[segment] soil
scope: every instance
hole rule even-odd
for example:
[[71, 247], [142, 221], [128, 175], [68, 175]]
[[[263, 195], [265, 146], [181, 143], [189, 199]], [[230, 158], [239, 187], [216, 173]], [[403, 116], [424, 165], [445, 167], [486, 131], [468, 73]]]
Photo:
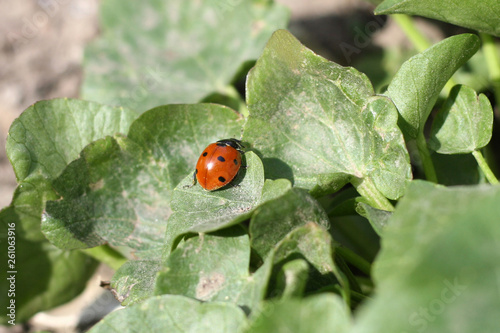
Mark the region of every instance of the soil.
[[14, 174], [6, 156], [5, 141], [11, 122], [20, 115], [22, 111], [37, 101], [59, 97], [77, 97], [82, 76], [82, 63], [84, 46], [98, 34], [98, 22], [97, 18], [98, 0], [41, 0], [37, 1], [25, 0], [2, 0], [0, 4], [0, 65], [0, 125], [0, 208], [9, 204], [16, 185]]

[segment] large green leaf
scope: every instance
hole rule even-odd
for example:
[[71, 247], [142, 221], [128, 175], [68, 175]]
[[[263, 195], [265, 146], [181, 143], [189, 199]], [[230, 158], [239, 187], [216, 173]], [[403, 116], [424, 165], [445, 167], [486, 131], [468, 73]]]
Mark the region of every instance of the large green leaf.
[[493, 111], [490, 103], [487, 97], [483, 94], [477, 95], [473, 89], [462, 85], [459, 85], [454, 87], [444, 105], [432, 124], [431, 134], [429, 146], [439, 153], [448, 154], [471, 153], [487, 145], [491, 139], [493, 127]]
[[446, 83], [455, 72], [459, 68], [479, 49], [480, 41], [476, 35], [468, 34], [463, 34], [448, 38], [434, 45], [430, 48], [414, 56], [404, 63], [391, 82], [385, 94], [395, 103], [401, 117], [399, 123], [402, 131], [407, 139], [415, 139], [422, 132], [426, 121], [442, 89]]
[[116, 133], [126, 133], [131, 123], [139, 115], [135, 111], [107, 106], [85, 101], [69, 99], [55, 99], [35, 103], [23, 112], [21, 116], [12, 123], [6, 143], [7, 154], [13, 166], [18, 181], [22, 181], [30, 175], [40, 174], [53, 179], [73, 160], [77, 158], [81, 150], [88, 144], [107, 135], [112, 135]]
[[[0, 245], [2, 249], [0, 253], [0, 267], [3, 277], [0, 281], [0, 305], [4, 311], [0, 317], [0, 324], [5, 324], [13, 318], [5, 316], [11, 311], [6, 309], [14, 301], [14, 313], [15, 323], [19, 325], [27, 320], [37, 312], [49, 309], [69, 301], [75, 297], [86, 287], [87, 281], [93, 273], [97, 265], [96, 261], [77, 251], [72, 252], [59, 250], [48, 242], [29, 239], [21, 231], [22, 222], [16, 211], [15, 207], [12, 205], [0, 211]], [[36, 230], [40, 233], [38, 225]]]
[[189, 232], [206, 232], [215, 231], [240, 222], [248, 218], [256, 206], [260, 203], [264, 184], [264, 171], [260, 159], [252, 152], [248, 152], [244, 156], [247, 168], [241, 170], [236, 178], [232, 183], [221, 190], [207, 192], [198, 185], [188, 188], [192, 182], [192, 175], [188, 176], [178, 185], [173, 194], [171, 205], [174, 212], [168, 222], [166, 233], [165, 245], [166, 253], [175, 247], [178, 237]]
[[288, 21], [288, 9], [269, 0], [236, 1], [214, 0], [191, 1], [179, 0], [161, 1], [155, 0], [135, 1], [105, 0], [101, 7], [101, 23], [103, 35], [88, 47], [85, 54], [85, 77], [82, 89], [83, 98], [115, 105], [122, 105], [143, 111], [159, 105], [174, 103], [195, 103], [211, 93], [230, 94], [233, 88], [228, 87], [238, 73], [244, 62], [258, 57], [266, 41], [274, 30], [285, 27]]
[[154, 260], [129, 260], [119, 268], [113, 276], [111, 283], [111, 286], [116, 298], [124, 305], [130, 305], [134, 303], [142, 301], [154, 295], [154, 291], [156, 278], [158, 272], [161, 267], [161, 259], [156, 259]]
[[20, 184], [14, 195], [12, 206], [19, 218], [21, 223], [17, 226], [18, 232], [23, 232], [24, 237], [33, 240], [42, 240], [46, 238], [40, 233], [40, 219], [46, 200], [55, 200], [57, 196], [50, 183], [72, 160], [76, 159], [84, 146], [97, 139], [117, 133], [126, 133], [131, 123], [139, 115], [134, 111], [101, 105], [96, 103], [69, 99], [56, 99], [45, 101], [41, 101], [26, 109], [20, 117], [14, 121], [9, 130], [6, 147], [8, 155]]
[[298, 227], [311, 223], [316, 223], [326, 228], [329, 228], [329, 221], [327, 215], [317, 201], [309, 195], [304, 190], [293, 188], [282, 195], [259, 206], [255, 213], [251, 218], [249, 230], [251, 238], [252, 247], [259, 256], [265, 258], [274, 248], [289, 232]]
[[[11, 205], [0, 213], [1, 227], [6, 229], [9, 224], [15, 224], [16, 242], [16, 269], [19, 273], [16, 277], [16, 309], [18, 322], [24, 321], [37, 312], [49, 309], [70, 300], [82, 291], [97, 265], [96, 261], [78, 252], [61, 251], [48, 243], [40, 230], [41, 215], [47, 200], [56, 200], [58, 196], [50, 183], [72, 160], [76, 159], [82, 148], [89, 143], [104, 136], [127, 132], [131, 123], [139, 115], [134, 111], [100, 105], [96, 103], [69, 99], [55, 99], [36, 103], [27, 109], [12, 123], [7, 140], [7, 154], [13, 166], [19, 185], [15, 192]], [[7, 252], [2, 252], [5, 256], [0, 265], [3, 271], [7, 272]], [[7, 295], [7, 281], [3, 280], [0, 287], [3, 295]], [[0, 239], [2, 246], [7, 244], [7, 233], [2, 231]], [[1, 300], [8, 301], [7, 296]]]
[[497, 0], [483, 0], [479, 1], [471, 0], [462, 0], [458, 1], [452, 0], [442, 0], [438, 1], [432, 0], [386, 0], [375, 9], [375, 14], [381, 15], [394, 14], [405, 14], [423, 16], [465, 27], [498, 36], [500, 36], [500, 2]]
[[334, 192], [349, 181], [371, 185], [388, 198], [396, 199], [403, 194], [406, 182], [411, 178], [409, 159], [401, 133], [397, 125], [397, 111], [389, 99], [374, 95], [373, 89], [367, 77], [353, 68], [342, 67], [319, 56], [303, 46], [287, 31], [281, 30], [273, 34], [256, 66], [250, 72], [247, 82], [247, 101], [250, 115], [244, 131], [244, 137], [264, 158], [266, 178], [288, 178], [297, 186], [312, 190], [314, 194]]
[[238, 115], [232, 110], [222, 106], [207, 104], [195, 105], [170, 105], [156, 108], [145, 113], [133, 123], [127, 137], [115, 136], [96, 141], [83, 150], [79, 159], [72, 162], [54, 182], [54, 186], [64, 199], [48, 202], [42, 229], [47, 238], [58, 247], [67, 249], [92, 247], [107, 242], [113, 245], [126, 245], [137, 251], [137, 257], [152, 259], [159, 256], [163, 245], [167, 220], [171, 213], [170, 201], [174, 187], [192, 170], [201, 151], [210, 143], [222, 137], [232, 137], [238, 135], [241, 126]]
[[41, 101], [26, 109], [20, 117], [14, 121], [10, 128], [6, 146], [8, 156], [12, 164], [18, 180], [20, 184], [16, 191], [11, 205], [20, 219], [17, 232], [30, 240], [42, 240], [46, 238], [40, 233], [40, 223], [42, 211], [46, 200], [53, 200], [58, 197], [50, 183], [73, 160], [77, 158], [82, 148], [91, 142], [107, 135], [127, 132], [131, 123], [139, 115], [134, 111], [101, 105], [96, 103], [69, 99], [55, 99], [46, 101]]
[[[255, 172], [254, 176], [245, 173], [244, 178], [238, 185], [239, 186], [213, 192], [207, 192], [198, 187], [187, 190], [185, 186], [191, 184], [192, 176], [188, 176], [178, 187], [174, 194], [172, 206], [175, 211], [168, 221], [164, 255], [168, 255], [171, 251], [177, 237], [190, 232], [206, 232], [225, 228], [249, 217], [256, 205], [281, 196], [291, 187], [289, 181], [283, 179], [274, 181], [268, 179], [262, 188], [262, 194], [252, 192], [261, 188], [263, 173], [261, 163], [253, 153], [247, 153], [246, 164]], [[160, 260], [132, 260], [121, 267], [113, 277], [112, 286], [124, 304], [130, 304], [148, 297], [152, 295], [157, 273], [162, 266]], [[247, 200], [246, 207], [242, 208], [242, 199]], [[241, 180], [236, 178], [236, 182]]]
[[250, 244], [248, 236], [241, 227], [237, 226], [232, 228], [223, 230], [213, 234], [201, 234], [197, 237], [191, 238], [176, 248], [165, 260], [156, 280], [156, 294], [178, 294], [194, 298], [203, 301], [222, 301], [234, 303], [251, 310], [264, 298], [271, 270], [272, 258], [265, 263], [253, 274], [249, 274], [250, 252]]
[[455, 187], [448, 188], [421, 181], [414, 181], [401, 201], [384, 231], [381, 252], [375, 264], [373, 273], [378, 290], [373, 300], [368, 302], [360, 312], [354, 332], [498, 332], [498, 312], [500, 308], [500, 294], [498, 288], [498, 272], [500, 268], [500, 204], [500, 187], [483, 185]]
[[116, 311], [107, 316], [90, 330], [89, 333], [97, 333], [120, 332], [122, 333], [135, 332], [204, 333], [232, 333], [237, 332], [246, 321], [244, 312], [240, 308], [235, 305], [227, 303], [204, 303], [184, 297], [175, 295], [164, 295], [151, 298], [140, 304], [137, 304], [121, 310]]
[[323, 294], [301, 299], [288, 299], [281, 301], [269, 301], [265, 303], [258, 315], [254, 317], [249, 326], [243, 333], [274, 333], [278, 332], [297, 333], [324, 332], [331, 332], [342, 333], [347, 332], [351, 325], [351, 320], [349, 311], [343, 302], [338, 296], [331, 294]]

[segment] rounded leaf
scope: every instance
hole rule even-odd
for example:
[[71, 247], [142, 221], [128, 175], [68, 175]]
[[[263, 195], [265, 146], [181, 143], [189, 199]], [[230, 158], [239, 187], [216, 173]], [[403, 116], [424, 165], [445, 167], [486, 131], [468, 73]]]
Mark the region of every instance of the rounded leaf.
[[466, 86], [458, 85], [452, 89], [448, 98], [432, 124], [431, 135], [429, 143], [430, 147], [439, 153], [444, 154], [451, 154], [470, 153], [487, 145], [491, 139], [493, 128], [493, 110], [490, 102], [484, 94], [477, 95], [473, 89]]
[[255, 153], [247, 152], [243, 158], [248, 168], [242, 168], [234, 180], [228, 185], [218, 190], [209, 192], [205, 190], [198, 184], [192, 186], [193, 175], [186, 176], [176, 188], [173, 193], [171, 205], [174, 212], [170, 218], [166, 229], [165, 250], [168, 252], [175, 247], [178, 237], [189, 232], [211, 232], [239, 223], [248, 217], [260, 201], [264, 184], [264, 172], [262, 163]]
[[155, 294], [177, 294], [195, 298], [202, 301], [221, 301], [234, 303], [251, 310], [264, 299], [271, 270], [272, 259], [266, 262], [253, 274], [249, 274], [250, 252], [250, 245], [248, 236], [241, 227], [237, 227], [222, 230], [212, 234], [201, 234], [197, 237], [190, 238], [176, 248], [171, 254], [167, 256], [157, 276]]
[[88, 333], [107, 333], [111, 330], [115, 332], [127, 333], [128, 332], [142, 332], [146, 331], [155, 332], [183, 333], [187, 332], [194, 333], [231, 333], [238, 332], [241, 326], [246, 322], [244, 312], [235, 305], [227, 303], [204, 303], [185, 297], [173, 295], [164, 295], [150, 298], [142, 303], [136, 304], [127, 308], [115, 311], [107, 316], [92, 328]]
[[354, 332], [411, 332], [415, 331], [436, 332], [496, 332], [498, 325], [497, 311], [500, 307], [500, 300], [498, 293], [498, 272], [500, 268], [500, 225], [497, 220], [500, 215], [500, 187], [486, 185], [445, 187], [421, 181], [414, 181], [400, 201], [383, 234], [381, 251], [374, 265], [373, 274], [378, 289], [374, 298], [366, 303], [359, 315]]
[[337, 295], [325, 293], [321, 295], [317, 295], [302, 299], [288, 299], [281, 301], [269, 301], [263, 304], [261, 311], [251, 322], [247, 333], [274, 333], [278, 332], [297, 333], [324, 332], [333, 332], [344, 333], [348, 332], [351, 325], [351, 320], [348, 308]]
[[370, 178], [382, 194], [394, 200], [403, 194], [406, 183], [411, 177], [409, 160], [402, 134], [397, 126], [397, 110], [386, 97], [375, 96], [371, 84], [365, 75], [352, 68], [342, 67], [319, 56], [303, 46], [288, 31], [280, 30], [273, 35], [256, 65], [250, 73], [247, 82], [247, 101], [250, 115], [244, 129], [244, 139], [253, 144], [253, 148], [263, 156], [267, 178], [273, 179], [286, 177], [296, 186], [311, 190], [316, 194], [335, 191], [353, 178]]
[[47, 203], [42, 229], [47, 238], [58, 247], [69, 249], [92, 247], [108, 242], [112, 245], [120, 246], [125, 245], [135, 250], [138, 257], [152, 259], [159, 257], [164, 244], [165, 231], [171, 211], [170, 201], [174, 187], [193, 169], [201, 151], [210, 143], [221, 138], [236, 136], [241, 130], [240, 117], [232, 110], [223, 106], [208, 104], [174, 105], [158, 107], [143, 114], [131, 126], [127, 137], [109, 137], [94, 142], [83, 150], [79, 159], [72, 162], [53, 183], [54, 188], [64, 199]]
[[416, 138], [422, 130], [429, 115], [443, 87], [455, 72], [459, 68], [479, 49], [480, 39], [475, 35], [469, 33], [450, 37], [436, 44], [406, 61], [401, 67], [392, 80], [385, 94], [395, 103], [400, 116], [399, 124], [407, 140]]
[[30, 175], [39, 174], [52, 179], [58, 176], [61, 171], [72, 161], [77, 158], [81, 150], [88, 144], [107, 135], [113, 135], [117, 133], [127, 133], [130, 125], [134, 119], [138, 116], [137, 112], [122, 108], [117, 108], [86, 101], [63, 98], [37, 102], [24, 111], [21, 116], [14, 121], [10, 127], [6, 145], [7, 155], [15, 171], [17, 180], [21, 181]]
[[438, 1], [432, 0], [386, 0], [375, 9], [375, 13], [379, 15], [398, 14], [405, 14], [422, 16], [461, 26], [500, 37], [500, 3], [496, 0], [484, 0], [480, 1], [470, 0], [463, 0], [459, 1], [451, 0], [442, 0]]

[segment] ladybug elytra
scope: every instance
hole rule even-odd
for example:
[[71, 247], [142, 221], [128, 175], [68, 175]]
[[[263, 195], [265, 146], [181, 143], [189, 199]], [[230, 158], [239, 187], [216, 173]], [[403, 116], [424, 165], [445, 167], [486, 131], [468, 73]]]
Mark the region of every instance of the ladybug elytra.
[[239, 171], [241, 166], [241, 156], [244, 152], [243, 149], [245, 148], [241, 143], [241, 141], [233, 138], [220, 140], [207, 146], [203, 151], [199, 157], [193, 177], [193, 186], [197, 181], [206, 191], [214, 191], [230, 183], [235, 178]]

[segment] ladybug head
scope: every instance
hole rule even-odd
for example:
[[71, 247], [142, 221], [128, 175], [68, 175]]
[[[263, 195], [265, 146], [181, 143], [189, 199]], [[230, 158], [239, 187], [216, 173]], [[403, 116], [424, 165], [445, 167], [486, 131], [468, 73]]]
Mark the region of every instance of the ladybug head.
[[244, 147], [245, 148], [242, 144], [240, 140], [233, 138], [229, 138], [231, 139], [225, 139], [217, 141], [216, 144], [219, 146], [229, 146], [241, 152], [243, 152]]

